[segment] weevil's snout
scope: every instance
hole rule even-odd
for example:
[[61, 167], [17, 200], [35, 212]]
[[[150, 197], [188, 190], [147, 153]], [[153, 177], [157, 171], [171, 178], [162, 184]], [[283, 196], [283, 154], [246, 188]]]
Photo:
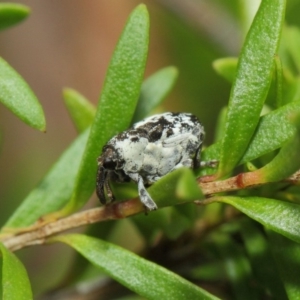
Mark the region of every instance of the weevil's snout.
[[103, 154], [98, 159], [98, 166], [102, 166], [104, 169], [111, 170], [115, 170], [117, 166], [117, 160], [116, 155], [114, 149], [110, 148], [106, 148], [105, 150], [104, 148]]
[[115, 170], [117, 166], [117, 164], [113, 159], [109, 158], [105, 158], [102, 163], [104, 168], [107, 169], [111, 170]]

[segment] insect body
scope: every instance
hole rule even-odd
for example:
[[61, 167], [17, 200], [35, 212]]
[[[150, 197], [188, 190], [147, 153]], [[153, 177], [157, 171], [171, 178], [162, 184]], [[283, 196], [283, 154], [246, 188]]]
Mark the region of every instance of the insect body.
[[[157, 209], [157, 205], [152, 199], [145, 187], [153, 183], [168, 173], [178, 168], [183, 167], [195, 168], [200, 166], [200, 159], [201, 149], [204, 137], [204, 129], [195, 115], [187, 113], [167, 113], [155, 115], [134, 124], [133, 127], [115, 136], [107, 142], [103, 149], [102, 155], [98, 159], [98, 167], [96, 191], [101, 203], [106, 204], [105, 189], [110, 202], [115, 199], [109, 185], [109, 180], [120, 182], [124, 182], [132, 180], [138, 184], [138, 190], [141, 201], [145, 206], [147, 210], [153, 210]], [[201, 163], [201, 165], [206, 165], [206, 163]]]

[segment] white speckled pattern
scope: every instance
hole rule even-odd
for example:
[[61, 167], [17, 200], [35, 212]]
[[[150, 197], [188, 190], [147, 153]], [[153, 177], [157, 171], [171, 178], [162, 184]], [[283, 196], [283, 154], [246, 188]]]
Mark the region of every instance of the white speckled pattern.
[[149, 211], [158, 208], [146, 190], [144, 185], [153, 183], [173, 170], [183, 166], [192, 168], [200, 166], [200, 154], [204, 136], [204, 129], [197, 118], [193, 115], [188, 113], [169, 113], [171, 112], [152, 116], [134, 124], [133, 127], [115, 136], [104, 146], [102, 155], [98, 158], [99, 166], [97, 180], [97, 193], [99, 198], [102, 203], [106, 203], [104, 191], [104, 186], [107, 186], [106, 181], [111, 178], [117, 181], [125, 181], [132, 180], [138, 183], [139, 194], [142, 202]]

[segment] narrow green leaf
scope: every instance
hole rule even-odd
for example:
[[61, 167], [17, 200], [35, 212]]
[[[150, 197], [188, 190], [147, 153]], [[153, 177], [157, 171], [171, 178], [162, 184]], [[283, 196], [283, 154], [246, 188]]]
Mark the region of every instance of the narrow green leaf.
[[178, 206], [171, 207], [171, 211], [170, 218], [168, 225], [163, 231], [169, 239], [177, 240], [185, 231], [192, 228], [197, 218], [196, 210], [195, 205], [194, 203], [186, 203], [186, 204]]
[[282, 282], [279, 274], [274, 269], [275, 262], [272, 256], [271, 250], [265, 236], [259, 229], [254, 222], [248, 219], [243, 221], [240, 228], [248, 256], [251, 260], [251, 264], [255, 277], [259, 283], [262, 288], [264, 289], [275, 299], [287, 300], [288, 299]]
[[[147, 239], [149, 242], [149, 237], [152, 237], [154, 232], [163, 231], [169, 239], [173, 239], [179, 236], [178, 235], [191, 226], [194, 221], [193, 214], [195, 205], [190, 203], [176, 207], [175, 205], [193, 201], [194, 200], [202, 199], [203, 195], [198, 185], [192, 170], [185, 168], [181, 168], [168, 174], [152, 185], [148, 190], [153, 199], [160, 208], [167, 206], [173, 206], [168, 209], [154, 211], [148, 215], [146, 221], [143, 215], [138, 215], [133, 218], [137, 228]], [[137, 197], [137, 188], [134, 184], [135, 193], [133, 197]], [[114, 191], [115, 196], [119, 194], [118, 190]], [[122, 187], [122, 192], [125, 190]]]
[[176, 193], [179, 198], [184, 199], [189, 199], [194, 200], [203, 198], [203, 195], [197, 183], [196, 182], [194, 174], [189, 170], [184, 172], [177, 184], [176, 189]]
[[168, 239], [172, 240], [176, 240], [183, 232], [192, 227], [194, 223], [195, 219], [195, 205], [192, 203], [187, 203], [179, 206], [169, 207], [152, 212], [145, 219], [145, 215], [139, 214], [133, 217], [132, 220], [135, 224], [136, 228], [144, 237], [147, 242], [151, 245], [154, 243], [153, 238], [157, 237], [158, 232], [163, 233]]
[[26, 270], [22, 264], [14, 254], [9, 251], [0, 243], [0, 248], [2, 255], [2, 295], [1, 300], [28, 300], [33, 299], [30, 283]]
[[296, 66], [298, 73], [300, 72], [300, 56], [299, 52], [300, 42], [300, 30], [298, 27], [292, 26], [290, 26], [285, 28], [286, 29], [285, 32], [287, 41], [286, 45], [291, 56], [292, 56], [293, 62]]
[[81, 94], [75, 90], [66, 87], [63, 91], [64, 102], [70, 115], [73, 122], [78, 132], [81, 133], [91, 125], [93, 121], [95, 115], [96, 109], [92, 103]]
[[236, 74], [238, 59], [234, 57], [225, 57], [227, 58], [222, 58], [218, 59], [213, 62], [213, 67], [217, 73], [227, 80], [228, 82], [232, 83], [234, 80]]
[[276, 93], [276, 107], [281, 107], [283, 104], [283, 73], [282, 64], [280, 59], [279, 56], [275, 56], [275, 60], [274, 58], [275, 64], [275, 75]]
[[46, 126], [44, 115], [42, 108], [36, 97], [28, 85], [24, 80], [5, 60], [0, 57], [0, 102], [1, 102], [18, 117], [23, 121], [30, 126], [39, 130], [44, 131]]
[[[153, 199], [160, 208], [167, 206], [172, 206], [204, 198], [203, 195], [198, 185], [192, 170], [185, 168], [181, 168], [168, 174], [152, 185], [148, 190]], [[194, 221], [192, 214], [194, 211], [194, 204], [189, 203], [178, 207], [172, 207], [167, 210], [158, 210], [149, 214], [146, 220], [141, 216], [134, 217], [134, 221], [141, 232], [148, 237], [158, 230], [162, 230], [168, 238], [173, 239], [177, 238], [182, 232], [191, 226]]]
[[223, 262], [219, 261], [213, 262], [203, 262], [199, 265], [195, 265], [193, 269], [190, 273], [191, 278], [195, 280], [212, 281], [222, 281], [226, 280], [226, 275], [223, 266]]
[[74, 248], [93, 264], [98, 267], [109, 276], [136, 293], [148, 299], [158, 299], [167, 294], [168, 299], [217, 299], [216, 297], [186, 280], [176, 274], [171, 272], [164, 268], [142, 258], [120, 247], [97, 239], [82, 235], [74, 234], [57, 237], [51, 240], [63, 242]]
[[171, 66], [162, 69], [152, 75], [144, 81], [142, 85], [140, 97], [137, 105], [133, 119], [133, 123], [134, 123], [146, 117], [152, 110], [156, 108], [169, 93], [172, 89], [175, 83], [178, 76], [178, 71], [175, 67]]
[[239, 247], [237, 243], [227, 235], [223, 234], [216, 234], [213, 237], [214, 243], [221, 258], [224, 264], [224, 268], [231, 285], [236, 299], [243, 299], [248, 300], [257, 299], [256, 291], [249, 284], [252, 280], [251, 267], [247, 258], [244, 252]]
[[215, 130], [214, 141], [217, 142], [222, 141], [224, 134], [224, 130], [226, 122], [227, 108], [228, 107], [223, 107], [220, 112], [217, 120], [217, 124]]
[[237, 74], [231, 91], [224, 137], [222, 144], [219, 171], [219, 177], [229, 173], [236, 165], [243, 155], [258, 123], [261, 111], [270, 86], [274, 62], [274, 56], [276, 53], [282, 28], [285, 9], [285, 0], [263, 0], [249, 31], [239, 59], [237, 70]]
[[249, 146], [244, 155], [240, 161], [242, 163], [252, 160], [270, 152], [279, 148], [283, 146], [285, 142], [291, 138], [296, 133], [296, 129], [291, 123], [289, 119], [290, 116], [295, 113], [295, 114], [300, 113], [300, 103], [290, 103], [276, 110], [269, 113], [261, 118], [257, 128], [253, 136]]
[[294, 77], [289, 70], [285, 69], [283, 69], [283, 104], [291, 103], [291, 102], [295, 101], [299, 102], [300, 98], [300, 80], [299, 76]]
[[217, 202], [223, 202], [229, 204], [233, 206], [247, 215], [251, 218], [257, 221], [267, 227], [299, 243], [300, 243], [300, 217], [299, 219], [300, 211], [300, 205], [298, 204], [283, 201], [266, 198], [258, 197], [233, 197], [229, 196], [227, 197], [217, 197]]
[[[271, 112], [261, 117], [256, 130], [244, 155], [238, 163], [241, 164], [255, 159], [282, 147], [287, 141], [292, 138], [296, 131], [295, 127], [289, 122], [289, 117], [293, 114], [300, 113], [300, 102], [293, 102]], [[220, 160], [221, 143], [216, 143], [207, 148], [203, 151], [202, 160], [206, 161], [214, 159]], [[197, 175], [211, 174], [215, 172], [215, 170], [206, 168], [205, 170], [198, 170]]]
[[0, 3], [0, 30], [10, 27], [22, 21], [27, 18], [30, 12], [30, 11], [29, 7], [24, 5], [11, 3]]
[[300, 299], [300, 288], [299, 284], [300, 272], [300, 245], [272, 231], [268, 231], [268, 235], [271, 243], [271, 247], [276, 263], [278, 269], [285, 287], [289, 299]]
[[58, 210], [70, 200], [75, 184], [76, 176], [78, 172], [80, 163], [87, 140], [89, 132], [87, 130], [77, 138], [61, 156], [49, 172], [39, 184], [36, 188], [32, 190], [22, 203], [6, 223], [4, 229], [7, 227], [11, 228], [20, 227], [24, 227], [32, 224], [42, 216]]
[[168, 229], [171, 211], [174, 207], [168, 207], [170, 208], [161, 209], [154, 211], [147, 215], [147, 217], [145, 220], [145, 215], [141, 214], [138, 214], [132, 217], [131, 219], [134, 223], [137, 229], [145, 239], [148, 245], [152, 245], [157, 233], [162, 231], [168, 238], [172, 239], [172, 233], [171, 231], [171, 236], [169, 235], [170, 231]]
[[[219, 161], [220, 159], [221, 142], [217, 142], [204, 149], [201, 155], [201, 160], [204, 161], [208, 161], [215, 160]], [[197, 177], [206, 175], [210, 174], [214, 174], [216, 173], [216, 169], [214, 168], [199, 168], [199, 169], [195, 171]]]
[[180, 168], [168, 174], [152, 185], [148, 190], [148, 191], [156, 203], [157, 203], [158, 207], [171, 206], [203, 198], [203, 195], [198, 185], [195, 177], [191, 169], [185, 168]]
[[[300, 124], [296, 124], [297, 131], [286, 143], [280, 150], [279, 152], [272, 161], [260, 169], [255, 171], [255, 172], [260, 179], [260, 183], [269, 182], [274, 182], [282, 180], [288, 177], [300, 169], [300, 158], [299, 154], [300, 148]], [[298, 118], [299, 114], [294, 117]], [[294, 120], [299, 123], [299, 120]]]
[[146, 220], [144, 215], [140, 214], [133, 217], [132, 220], [135, 224], [136, 228], [144, 237], [147, 242], [151, 245], [153, 244], [154, 240], [157, 236], [157, 233], [163, 233], [167, 238], [171, 240], [175, 240], [185, 231], [193, 226], [195, 219], [195, 204], [191, 203], [187, 203], [182, 205], [169, 207], [152, 212], [148, 214]]
[[83, 205], [91, 195], [95, 187], [95, 180], [97, 165], [97, 158], [101, 153], [102, 147], [111, 137], [129, 127], [132, 119], [140, 91], [148, 50], [149, 28], [149, 17], [145, 5], [139, 5], [131, 14], [115, 50], [108, 69], [103, 89], [94, 121], [92, 125], [90, 134], [78, 175], [73, 195], [71, 200], [61, 213], [65, 214], [70, 213]]

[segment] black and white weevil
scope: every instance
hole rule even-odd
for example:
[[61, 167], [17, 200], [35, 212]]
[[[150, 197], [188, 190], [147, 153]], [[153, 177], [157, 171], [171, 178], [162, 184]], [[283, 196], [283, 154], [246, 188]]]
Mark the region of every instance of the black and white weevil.
[[[169, 112], [155, 115], [134, 124], [131, 128], [111, 138], [103, 148], [102, 154], [98, 159], [98, 167], [96, 187], [96, 192], [102, 204], [113, 201], [114, 197], [108, 181], [125, 182], [132, 180], [138, 184], [138, 190], [141, 201], [148, 211], [157, 209], [157, 206], [147, 191], [145, 187], [155, 182], [165, 175], [172, 171], [181, 167], [197, 168], [201, 166], [215, 166], [217, 161], [200, 162], [201, 150], [205, 134], [204, 129], [197, 117], [189, 113], [174, 113]], [[105, 189], [107, 193], [108, 201], [105, 196]]]

